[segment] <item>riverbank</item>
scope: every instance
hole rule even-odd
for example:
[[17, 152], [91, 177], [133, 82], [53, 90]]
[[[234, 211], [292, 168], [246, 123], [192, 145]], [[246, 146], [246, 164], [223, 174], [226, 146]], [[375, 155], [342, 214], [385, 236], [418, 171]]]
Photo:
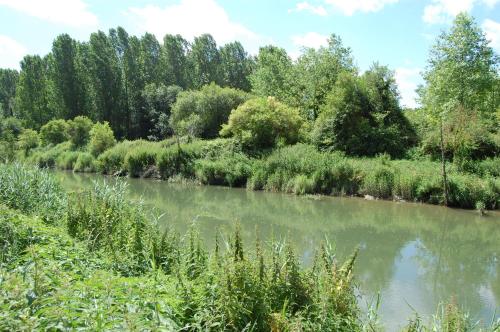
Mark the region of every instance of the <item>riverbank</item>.
[[[75, 150], [69, 142], [35, 150], [26, 158], [27, 162], [41, 166], [79, 172], [98, 172], [103, 174], [136, 177], [151, 177], [170, 181], [181, 178], [193, 180], [203, 184], [236, 187], [246, 187], [253, 190], [262, 190], [302, 194], [344, 195], [435, 204], [443, 204], [443, 188], [439, 162], [424, 160], [392, 160], [386, 156], [375, 158], [351, 158], [337, 152], [320, 152], [315, 147], [305, 144], [299, 144], [253, 155], [246, 154], [235, 141], [228, 139], [181, 141], [171, 139], [159, 142], [138, 141], [123, 141], [95, 156], [83, 150]], [[498, 209], [500, 205], [500, 184], [498, 158], [477, 163], [474, 173], [459, 172], [452, 164], [448, 166], [449, 206], [470, 209]]]
[[[2, 245], [0, 291], [1, 309], [0, 329], [14, 330], [25, 329], [75, 328], [108, 330], [115, 329], [183, 329], [239, 330], [250, 327], [257, 331], [320, 330], [370, 331], [383, 329], [377, 324], [376, 315], [370, 319], [359, 312], [354, 295], [354, 255], [343, 264], [339, 264], [333, 251], [326, 243], [320, 246], [311, 269], [300, 268], [291, 245], [256, 241], [255, 250], [243, 245], [238, 231], [229, 237], [228, 243], [216, 237], [214, 251], [206, 251], [194, 228], [182, 238], [170, 229], [161, 236], [156, 229], [155, 223], [147, 218], [139, 205], [129, 203], [123, 196], [124, 187], [98, 185], [75, 196], [66, 194], [49, 173], [19, 165], [0, 165], [0, 241]], [[473, 322], [458, 310], [458, 304], [452, 302], [432, 324], [439, 330], [467, 331]], [[408, 325], [408, 331], [420, 331], [423, 324], [420, 318]]]
[[[344, 330], [348, 331], [380, 329], [375, 315], [370, 319], [360, 313], [354, 294], [355, 255], [341, 265], [327, 242], [320, 246], [313, 267], [306, 269], [301, 267], [290, 244], [260, 242], [257, 236], [255, 250], [243, 245], [238, 230], [230, 237], [227, 243], [216, 237], [214, 250], [207, 252], [194, 228], [182, 238], [170, 229], [162, 235], [157, 231], [155, 223], [145, 215], [140, 205], [129, 203], [124, 197], [124, 186], [98, 185], [81, 193], [67, 195], [49, 173], [19, 165], [0, 165], [0, 219], [2, 252], [0, 269], [1, 329], [15, 330], [29, 327], [34, 329], [67, 328], [100, 329], [186, 329], [239, 330], [250, 327], [257, 331], [318, 330]], [[433, 324], [445, 332], [452, 322], [462, 324], [464, 332], [472, 323], [453, 302]], [[423, 322], [416, 320], [409, 325], [410, 331], [420, 331], [414, 328]]]

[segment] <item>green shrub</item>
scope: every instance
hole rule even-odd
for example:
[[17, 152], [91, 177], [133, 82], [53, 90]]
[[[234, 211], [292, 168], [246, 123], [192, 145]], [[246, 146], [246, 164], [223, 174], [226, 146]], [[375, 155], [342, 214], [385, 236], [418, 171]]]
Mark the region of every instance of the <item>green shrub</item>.
[[172, 145], [161, 151], [159, 155], [158, 154], [157, 164], [161, 177], [165, 179], [178, 175], [188, 178], [193, 177], [195, 173], [194, 164], [195, 160], [201, 158], [207, 152], [203, 150], [206, 144], [202, 141], [195, 141], [193, 142], [179, 145]]
[[80, 153], [75, 151], [63, 151], [56, 159], [55, 166], [60, 169], [65, 170], [73, 170]]
[[67, 122], [61, 118], [56, 120], [52, 120], [47, 123], [41, 127], [40, 132], [40, 137], [42, 144], [47, 145], [52, 144], [53, 146], [66, 141], [69, 139], [68, 130], [69, 127]]
[[214, 84], [210, 84], [202, 87], [200, 90], [193, 90], [180, 92], [175, 103], [172, 108], [171, 115], [171, 123], [177, 134], [206, 138], [213, 138], [217, 137], [222, 125], [227, 122], [230, 112], [248, 99], [248, 95], [244, 92], [236, 89], [228, 88], [222, 88]]
[[200, 159], [195, 162], [195, 170], [196, 178], [201, 182], [205, 184], [218, 185], [226, 185], [232, 187], [238, 187], [246, 185], [247, 180], [251, 172], [251, 162], [245, 155], [239, 154], [229, 155], [229, 154], [215, 160], [207, 159]]
[[29, 129], [23, 129], [18, 138], [18, 142], [17, 143], [20, 150], [24, 151], [25, 156], [27, 156], [30, 151], [35, 148], [39, 146], [40, 142], [40, 139], [38, 134], [35, 130]]
[[84, 152], [79, 152], [78, 156], [74, 165], [74, 171], [77, 172], [94, 172], [97, 170], [96, 161], [94, 157], [90, 153]]
[[116, 144], [116, 140], [115, 140], [113, 131], [107, 122], [94, 124], [90, 132], [89, 151], [96, 157], [108, 149], [112, 147]]
[[478, 202], [483, 202], [488, 209], [493, 209], [498, 208], [500, 201], [500, 181], [497, 179], [482, 179], [478, 177], [470, 175], [454, 174], [449, 175], [449, 205], [463, 208], [474, 209]]
[[125, 157], [128, 151], [130, 151], [136, 143], [136, 141], [129, 141], [125, 140], [116, 144], [116, 145], [100, 154], [97, 160], [97, 166], [99, 171], [105, 174], [112, 174], [120, 171], [124, 169], [124, 163]]
[[37, 165], [42, 168], [52, 168], [56, 166], [56, 163], [59, 156], [66, 152], [71, 151], [71, 142], [64, 142], [52, 147], [46, 148], [41, 147], [35, 150], [27, 159], [28, 163], [32, 164]]
[[70, 140], [74, 147], [79, 148], [86, 146], [88, 144], [93, 123], [90, 119], [84, 116], [78, 116], [71, 120], [68, 121], [68, 135]]
[[128, 171], [129, 176], [134, 177], [138, 177], [142, 172], [146, 171], [148, 167], [155, 166], [156, 164], [157, 157], [160, 151], [158, 144], [152, 143], [147, 144], [143, 144], [131, 149], [125, 156], [124, 163], [124, 168]]
[[303, 121], [297, 109], [291, 108], [271, 97], [267, 98], [257, 98], [249, 100], [231, 112], [228, 123], [224, 125], [220, 133], [223, 136], [233, 136], [244, 146], [248, 149], [256, 151], [262, 149], [271, 148], [280, 142], [287, 144], [293, 144], [298, 141]]
[[379, 166], [372, 170], [367, 173], [364, 178], [361, 191], [362, 193], [374, 196], [378, 198], [388, 198], [392, 197], [392, 192], [394, 184], [394, 172], [392, 168], [383, 165], [379, 165]]

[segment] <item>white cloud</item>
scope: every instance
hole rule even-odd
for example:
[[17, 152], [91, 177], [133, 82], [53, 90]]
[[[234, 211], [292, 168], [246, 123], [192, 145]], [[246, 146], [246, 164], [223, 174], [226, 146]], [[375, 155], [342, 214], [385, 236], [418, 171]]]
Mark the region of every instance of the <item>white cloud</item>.
[[19, 63], [23, 57], [27, 53], [27, 49], [21, 44], [15, 40], [7, 36], [0, 35], [0, 68], [9, 68], [18, 69], [20, 68]]
[[494, 48], [496, 51], [500, 52], [500, 23], [494, 21], [490, 19], [487, 19], [483, 22], [482, 27], [486, 35], [486, 37], [490, 42], [490, 46]]
[[422, 68], [408, 67], [400, 67], [395, 70], [395, 79], [398, 86], [401, 97], [401, 102], [402, 106], [414, 108], [418, 106], [418, 104], [416, 100], [418, 96], [416, 92], [418, 85], [422, 79], [420, 73]]
[[482, 4], [487, 6], [491, 8], [495, 6], [500, 0], [432, 0], [432, 4], [427, 5], [424, 10], [423, 18], [424, 22], [432, 24], [439, 23], [446, 23], [453, 19], [455, 16], [461, 12], [470, 12], [475, 4]]
[[328, 36], [324, 35], [314, 32], [310, 32], [302, 35], [295, 35], [291, 37], [291, 39], [294, 45], [298, 47], [317, 48], [321, 47], [322, 46], [326, 46], [328, 43]]
[[340, 11], [345, 15], [350, 16], [357, 12], [376, 12], [381, 10], [384, 6], [395, 3], [399, 2], [399, 0], [325, 0], [325, 4], [326, 3], [333, 6], [336, 10]]
[[328, 14], [326, 10], [323, 6], [319, 5], [320, 6], [315, 6], [307, 2], [301, 2], [296, 4], [295, 8], [293, 9], [288, 10], [289, 13], [294, 12], [298, 12], [307, 11], [320, 16], [325, 16]]
[[26, 14], [49, 22], [61, 24], [72, 27], [96, 27], [98, 24], [98, 20], [96, 16], [87, 9], [86, 3], [81, 0], [0, 0], [0, 6], [5, 6]]
[[241, 42], [249, 52], [253, 54], [257, 53], [260, 46], [271, 43], [272, 41], [255, 33], [244, 26], [231, 20], [223, 7], [219, 6], [214, 0], [181, 0], [180, 3], [168, 6], [162, 8], [151, 4], [141, 8], [129, 8], [126, 13], [135, 23], [137, 28], [142, 31], [153, 32], [161, 41], [165, 34], [179, 34], [188, 39], [191, 40], [195, 37], [205, 33], [210, 33], [220, 45], [229, 42], [237, 40]]

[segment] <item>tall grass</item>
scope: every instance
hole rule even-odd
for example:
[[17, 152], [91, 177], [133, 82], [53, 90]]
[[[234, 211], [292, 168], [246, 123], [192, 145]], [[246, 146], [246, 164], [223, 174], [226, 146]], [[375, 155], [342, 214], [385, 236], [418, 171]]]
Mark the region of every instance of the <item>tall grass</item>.
[[52, 176], [45, 171], [20, 164], [0, 164], [0, 202], [7, 206], [24, 212], [30, 214], [35, 214], [39, 216], [44, 220], [48, 222], [62, 222], [66, 205], [66, 196], [58, 182], [56, 182]]

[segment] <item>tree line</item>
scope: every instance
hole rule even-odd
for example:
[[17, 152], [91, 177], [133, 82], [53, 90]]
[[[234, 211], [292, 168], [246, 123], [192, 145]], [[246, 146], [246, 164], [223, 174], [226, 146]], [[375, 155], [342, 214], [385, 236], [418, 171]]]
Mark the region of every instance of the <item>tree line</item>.
[[500, 109], [499, 59], [474, 19], [466, 14], [459, 14], [450, 30], [442, 33], [431, 50], [424, 74], [425, 84], [418, 90], [422, 106], [415, 110], [403, 111], [393, 71], [376, 62], [364, 74], [357, 68], [350, 48], [344, 45], [340, 37], [332, 33], [327, 45], [318, 49], [305, 48], [297, 60], [293, 60], [283, 48], [270, 45], [261, 48], [256, 56], [249, 55], [238, 41], [218, 47], [212, 36], [205, 34], [189, 42], [178, 35], [166, 35], [161, 43], [151, 34], [147, 33], [140, 37], [130, 36], [123, 28], [111, 29], [107, 34], [101, 31], [91, 34], [88, 42], [78, 42], [65, 33], [54, 40], [51, 51], [47, 56], [28, 55], [21, 61], [21, 71], [0, 70], [0, 108], [3, 118], [14, 117], [22, 121], [23, 126], [37, 130], [52, 119], [72, 119], [82, 115], [96, 122], [108, 122], [117, 138], [160, 140], [175, 134], [211, 139], [220, 136], [234, 136], [250, 150], [260, 150], [300, 141], [313, 144], [322, 150], [339, 150], [354, 156], [373, 156], [384, 152], [394, 157], [418, 158], [425, 155], [456, 160], [465, 169], [469, 160], [499, 155], [500, 147], [498, 128]]

